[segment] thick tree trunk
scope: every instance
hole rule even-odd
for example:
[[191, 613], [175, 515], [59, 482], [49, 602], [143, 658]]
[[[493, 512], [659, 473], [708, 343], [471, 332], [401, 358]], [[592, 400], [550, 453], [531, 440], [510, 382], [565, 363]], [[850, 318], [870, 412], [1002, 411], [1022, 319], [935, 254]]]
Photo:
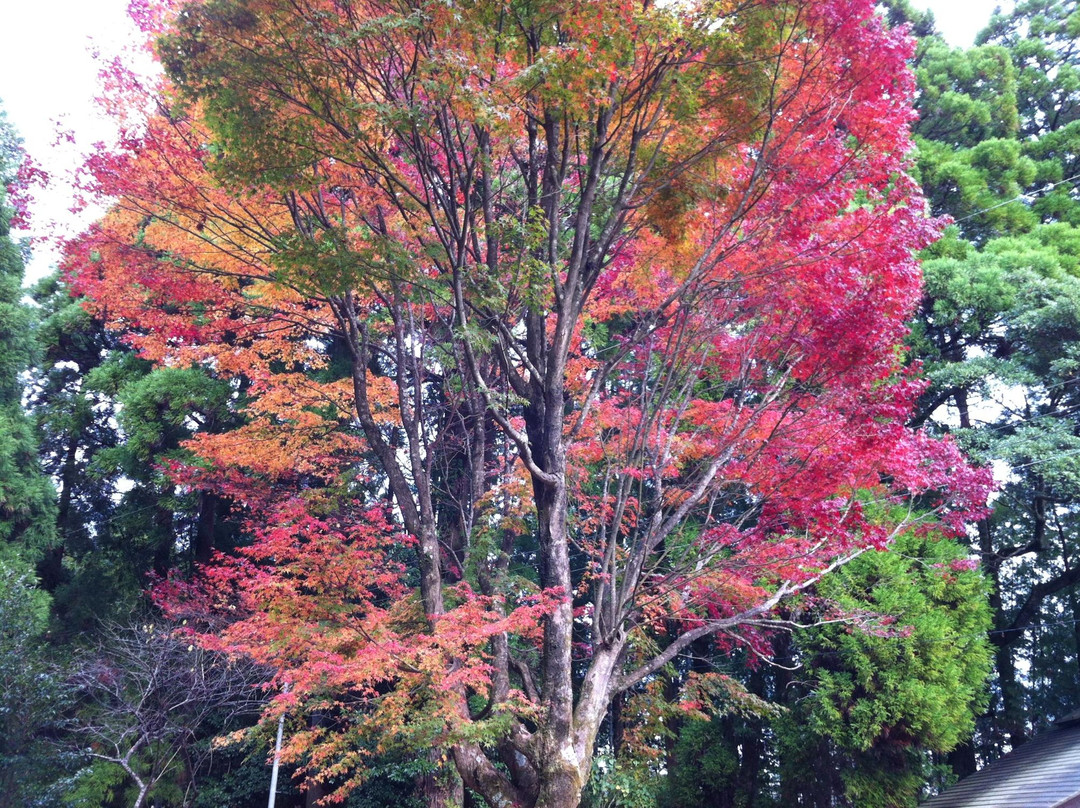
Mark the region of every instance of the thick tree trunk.
[[57, 512], [57, 546], [47, 549], [37, 568], [42, 587], [47, 591], [54, 592], [66, 578], [62, 563], [68, 539], [75, 531], [71, 516], [74, 485], [78, 470], [77, 466], [79, 443], [76, 437], [72, 437], [68, 443], [60, 477], [60, 489]]
[[1024, 705], [1023, 688], [1018, 679], [1011, 647], [1003, 645], [997, 647], [995, 657], [1001, 695], [1002, 712], [1001, 717], [1001, 726], [1008, 742], [1014, 750], [1028, 740]]
[[460, 808], [464, 803], [464, 789], [461, 779], [440, 765], [445, 750], [434, 748], [428, 751], [427, 757], [431, 770], [417, 778], [416, 787], [426, 808]]
[[584, 785], [579, 758], [573, 743], [573, 693], [571, 663], [573, 620], [568, 540], [566, 519], [567, 497], [565, 483], [555, 485], [539, 484], [536, 489], [542, 553], [541, 584], [545, 589], [558, 588], [565, 594], [545, 621], [543, 643], [543, 681], [541, 697], [546, 719], [539, 746], [540, 752], [539, 793], [535, 808], [576, 808]]
[[[153, 563], [153, 568], [156, 575], [162, 578], [166, 577], [171, 566], [173, 549], [175, 545], [174, 524], [174, 515], [172, 511], [159, 505], [154, 508], [154, 524], [157, 535]], [[171, 489], [162, 492], [159, 496], [159, 500], [171, 497], [174, 493]]]
[[[573, 633], [572, 585], [570, 570], [566, 487], [563, 481], [552, 485], [537, 480], [534, 490], [540, 526], [542, 560], [541, 583], [545, 589], [558, 588], [566, 594], [545, 621], [543, 676], [541, 703], [545, 711], [545, 722], [538, 734], [538, 793], [534, 808], [576, 808], [589, 775], [596, 735], [610, 703], [610, 690], [619, 648], [597, 648], [582, 684], [575, 711], [571, 656]], [[565, 454], [560, 443], [548, 459], [548, 468], [565, 469]]]
[[[995, 670], [998, 679], [1001, 702], [1000, 718], [995, 722], [1001, 729], [1007, 743], [1014, 748], [1024, 743], [1027, 739], [1024, 719], [1022, 687], [1018, 681], [1011, 649], [1011, 641], [1007, 641], [1007, 635], [1001, 633], [995, 641]], [[981, 519], [977, 526], [984, 571], [990, 579], [989, 604], [995, 616], [995, 626], [1002, 633], [1007, 626], [1000, 590], [1000, 560], [993, 543], [993, 536], [988, 519]]]
[[200, 564], [209, 564], [214, 547], [214, 541], [218, 510], [220, 503], [220, 498], [211, 492], [202, 491], [199, 497], [199, 509], [193, 553], [194, 561]]
[[[317, 808], [318, 801], [322, 799], [327, 795], [327, 791], [322, 783], [310, 777], [308, 777], [304, 782], [303, 788], [305, 800], [304, 804], [306, 808]], [[309, 718], [309, 727], [313, 729], [323, 726], [324, 721], [324, 716], [322, 712], [315, 711]]]
[[968, 741], [958, 746], [947, 754], [947, 763], [958, 778], [962, 778], [974, 773], [977, 769], [977, 763], [974, 744], [970, 739]]
[[319, 800], [326, 796], [326, 791], [322, 784], [309, 779], [305, 784], [305, 808], [317, 808]]
[[[754, 731], [752, 737], [743, 739], [738, 772], [736, 778], [737, 792], [745, 798], [745, 808], [753, 808], [758, 792], [764, 754], [763, 731], [765, 726], [753, 720]], [[763, 674], [759, 669], [751, 673], [748, 689], [757, 696], [767, 699], [767, 690]]]
[[63, 560], [65, 553], [65, 548], [62, 542], [64, 533], [60, 532], [61, 543], [46, 550], [37, 565], [37, 574], [42, 588], [49, 592], [54, 592], [67, 577], [63, 565]]
[[579, 805], [584, 784], [576, 764], [568, 763], [546, 767], [541, 776], [540, 794], [535, 804], [535, 808], [575, 808]]

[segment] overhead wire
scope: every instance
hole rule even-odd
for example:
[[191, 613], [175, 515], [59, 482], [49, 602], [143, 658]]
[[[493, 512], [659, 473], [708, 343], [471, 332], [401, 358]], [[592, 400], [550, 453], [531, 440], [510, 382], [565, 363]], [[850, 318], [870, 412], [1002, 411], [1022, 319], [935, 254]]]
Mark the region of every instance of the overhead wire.
[[1075, 174], [1032, 192], [1020, 194], [1012, 198], [979, 210], [958, 219], [953, 219], [953, 223], [957, 224], [996, 209], [1015, 202], [1029, 201], [1034, 196], [1040, 196], [1052, 190], [1058, 186], [1073, 181], [1080, 180], [1080, 174]]

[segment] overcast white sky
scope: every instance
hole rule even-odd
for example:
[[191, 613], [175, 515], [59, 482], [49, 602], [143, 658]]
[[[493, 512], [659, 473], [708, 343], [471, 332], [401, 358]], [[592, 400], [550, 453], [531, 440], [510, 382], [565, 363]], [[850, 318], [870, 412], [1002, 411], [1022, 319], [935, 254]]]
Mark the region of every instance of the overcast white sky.
[[[87, 152], [95, 142], [109, 139], [112, 128], [94, 107], [99, 63], [92, 54], [96, 51], [106, 58], [121, 51], [137, 34], [126, 14], [128, 0], [52, 0], [45, 2], [2, 0], [0, 15], [6, 33], [0, 51], [0, 98], [9, 118], [23, 138], [27, 151], [54, 176], [50, 191], [38, 195], [34, 234], [73, 235], [90, 222], [73, 220], [68, 212], [70, 189], [63, 176], [77, 165], [79, 151]], [[933, 9], [940, 28], [953, 45], [969, 46], [997, 5], [1010, 5], [1009, 0], [912, 0], [915, 6]], [[47, 273], [57, 259], [47, 245], [38, 242], [28, 276], [39, 277]], [[73, 131], [76, 144], [56, 145], [57, 126]]]

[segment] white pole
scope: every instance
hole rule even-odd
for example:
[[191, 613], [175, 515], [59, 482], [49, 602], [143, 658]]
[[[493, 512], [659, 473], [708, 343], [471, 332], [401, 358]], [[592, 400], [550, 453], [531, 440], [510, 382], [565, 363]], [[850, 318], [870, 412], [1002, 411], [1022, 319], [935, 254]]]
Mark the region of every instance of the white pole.
[[[274, 808], [275, 804], [281, 751], [283, 735], [283, 729], [285, 716], [283, 712], [279, 719], [277, 730], [275, 750], [272, 767], [272, 771], [268, 804], [268, 808]], [[288, 683], [283, 688], [284, 693], [288, 693]]]

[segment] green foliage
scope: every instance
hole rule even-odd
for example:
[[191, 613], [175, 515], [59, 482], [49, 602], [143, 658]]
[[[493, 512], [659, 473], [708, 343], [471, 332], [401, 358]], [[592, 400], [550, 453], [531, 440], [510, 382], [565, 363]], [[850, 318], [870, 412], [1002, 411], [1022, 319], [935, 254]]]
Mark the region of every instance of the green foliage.
[[1024, 153], [1018, 141], [1010, 139], [986, 140], [968, 149], [958, 149], [951, 144], [917, 139], [918, 146], [916, 172], [935, 215], [950, 215], [963, 225], [964, 234], [980, 243], [996, 234], [1029, 231], [1038, 221], [1036, 214], [1020, 200], [1002, 204], [1006, 200], [1013, 200], [1035, 183], [1039, 176], [1039, 165]]
[[957, 218], [943, 240], [925, 252], [926, 298], [911, 341], [932, 382], [921, 402], [917, 421], [953, 434], [976, 459], [1009, 471], [991, 517], [980, 526], [977, 548], [992, 584], [997, 672], [990, 705], [974, 745], [965, 752], [964, 771], [974, 769], [976, 751], [989, 758], [1028, 736], [1038, 720], [1071, 711], [1080, 695], [1080, 635], [1071, 627], [1080, 610], [1077, 600], [1080, 481], [1077, 371], [1080, 367], [1080, 274], [1078, 270], [1080, 142], [1080, 55], [1074, 46], [1080, 29], [1080, 8], [1075, 0], [1025, 0], [1006, 13], [996, 13], [972, 50], [951, 50], [932, 38], [920, 44], [918, 70], [920, 85], [919, 170], [936, 212]]
[[65, 808], [111, 808], [115, 805], [123, 804], [127, 775], [119, 765], [103, 761], [99, 761], [80, 770], [71, 781], [71, 787], [64, 801]]
[[657, 791], [664, 782], [654, 767], [647, 761], [637, 757], [624, 757], [620, 759], [610, 754], [601, 753], [594, 757], [592, 775], [582, 795], [581, 804], [584, 808], [653, 808], [657, 803]]
[[[133, 804], [139, 792], [120, 765], [107, 761], [95, 761], [90, 765], [85, 767], [75, 774], [71, 781], [71, 787], [63, 799], [64, 808], [119, 808]], [[158, 808], [185, 808], [187, 804], [184, 792], [176, 782], [164, 782], [153, 788], [148, 793], [150, 804]]]
[[800, 645], [810, 660], [816, 679], [812, 697], [802, 704], [809, 707], [808, 725], [847, 751], [864, 752], [883, 742], [917, 745], [942, 752], [957, 745], [972, 728], [973, 709], [981, 705], [983, 688], [991, 657], [985, 634], [991, 625], [984, 580], [971, 566], [963, 549], [948, 540], [908, 534], [899, 538], [889, 551], [870, 551], [820, 583], [819, 594], [836, 602], [843, 612], [887, 615], [887, 620], [861, 629], [843, 623], [814, 629]]
[[47, 624], [50, 598], [36, 587], [32, 572], [9, 545], [0, 545], [0, 790], [7, 805], [38, 805], [47, 784], [57, 773], [56, 751], [49, 748], [40, 736], [44, 729], [57, 721], [62, 700], [58, 678], [49, 665], [44, 635]]
[[986, 632], [992, 623], [984, 579], [957, 543], [933, 536], [906, 533], [888, 550], [867, 552], [821, 582], [812, 598], [802, 605], [804, 620], [816, 615], [820, 625], [773, 640], [780, 667], [751, 668], [743, 675], [749, 690], [783, 705], [783, 710], [720, 714], [707, 721], [692, 718], [679, 725], [659, 805], [680, 808], [718, 804], [735, 806], [832, 805], [865, 808], [909, 808], [915, 805], [931, 773], [931, 754], [950, 751], [970, 734], [976, 716], [985, 706], [985, 681], [992, 661]]
[[17, 139], [0, 112], [0, 139], [6, 146], [0, 156], [0, 542], [16, 542], [35, 555], [54, 543], [55, 534], [55, 493], [49, 480], [40, 470], [32, 427], [22, 408], [22, 376], [34, 360], [35, 345], [32, 313], [23, 302], [23, 247], [13, 240], [10, 233], [11, 212], [6, 197], [6, 183], [12, 179], [19, 157], [14, 145]]
[[162, 460], [177, 452], [181, 443], [192, 436], [197, 429], [208, 424], [227, 411], [232, 391], [227, 384], [210, 376], [199, 368], [164, 368], [156, 369], [119, 387], [117, 397], [121, 408], [119, 418], [125, 437], [124, 446], [105, 451], [99, 460], [103, 465], [113, 461], [127, 476], [138, 475], [142, 479], [152, 470], [151, 459]]
[[1076, 53], [1075, 42], [1080, 32], [1080, 13], [1076, 0], [1028, 0], [1017, 4], [1009, 14], [995, 14], [987, 27], [977, 38], [978, 43], [999, 44], [1007, 48], [1017, 69], [1019, 109], [1022, 136], [1033, 137], [1068, 127], [1080, 118], [1080, 54]]
[[0, 541], [18, 543], [36, 555], [53, 543], [55, 534], [55, 493], [49, 480], [41, 472], [38, 462], [33, 429], [18, 403], [0, 407]]
[[912, 35], [921, 39], [937, 35], [935, 18], [932, 10], [928, 9], [924, 10], [914, 7], [909, 0], [883, 0], [878, 4], [890, 27], [894, 28], [903, 25], [907, 25]]
[[920, 90], [919, 101], [920, 119], [915, 127], [915, 133], [924, 139], [956, 149], [973, 147], [990, 139], [1014, 139], [1019, 127], [1016, 72], [1007, 49], [999, 46], [986, 46], [969, 49], [950, 48], [941, 37], [931, 36], [921, 40], [916, 61], [916, 73]]
[[[801, 644], [814, 685], [778, 727], [782, 747], [806, 744], [806, 732], [827, 744], [842, 776], [845, 804], [869, 808], [897, 808], [916, 805], [927, 777], [928, 751], [947, 753], [971, 733], [975, 717], [985, 706], [984, 684], [990, 669], [991, 655], [985, 632], [992, 626], [983, 577], [967, 563], [964, 550], [951, 541], [908, 535], [900, 538], [889, 552], [869, 552], [823, 582], [820, 593], [837, 601], [845, 611], [866, 610], [891, 617], [887, 624], [859, 629], [841, 624], [814, 629]], [[814, 780], [787, 769], [812, 790]]]
[[[217, 507], [216, 501], [178, 490], [164, 471], [170, 461], [189, 460], [192, 454], [181, 445], [199, 431], [215, 431], [231, 423], [232, 388], [199, 367], [150, 369], [148, 363], [129, 353], [116, 353], [86, 376], [86, 386], [114, 400], [121, 439], [113, 446], [100, 445], [89, 466], [89, 473], [105, 479], [130, 481], [129, 490], [111, 507], [109, 530], [115, 547], [126, 557], [127, 568], [136, 579], [151, 569], [163, 576], [176, 563], [191, 563], [193, 550], [181, 554], [177, 549], [194, 546], [200, 509]], [[220, 539], [215, 528], [214, 541]]]
[[690, 720], [681, 728], [673, 748], [673, 757], [677, 764], [673, 766], [663, 786], [658, 804], [662, 808], [689, 808], [716, 804], [717, 799], [733, 808], [769, 808], [777, 803], [766, 783], [752, 782], [745, 776], [749, 759], [762, 753], [768, 731], [766, 722], [717, 717], [710, 720]]
[[[118, 475], [90, 472], [98, 450], [116, 446], [120, 439], [117, 428], [115, 398], [92, 384], [92, 375], [117, 347], [100, 322], [92, 319], [57, 273], [42, 280], [32, 291], [37, 306], [39, 361], [32, 371], [28, 388], [28, 405], [37, 429], [39, 455], [43, 470], [55, 481], [59, 490], [56, 519], [57, 543], [38, 567], [43, 586], [54, 594], [55, 628], [60, 632], [86, 630], [99, 617], [113, 616], [108, 603], [117, 593], [105, 583], [127, 567], [114, 557], [93, 572], [92, 582], [83, 585], [83, 565], [111, 548], [111, 518]], [[85, 604], [79, 594], [90, 595], [94, 605]]]

